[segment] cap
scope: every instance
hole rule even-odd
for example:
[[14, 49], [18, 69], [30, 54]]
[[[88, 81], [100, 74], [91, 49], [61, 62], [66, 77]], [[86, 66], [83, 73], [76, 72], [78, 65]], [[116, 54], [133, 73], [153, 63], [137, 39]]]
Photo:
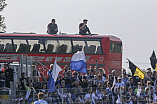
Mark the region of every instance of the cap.
[[89, 21], [86, 19], [82, 20], [85, 21]]

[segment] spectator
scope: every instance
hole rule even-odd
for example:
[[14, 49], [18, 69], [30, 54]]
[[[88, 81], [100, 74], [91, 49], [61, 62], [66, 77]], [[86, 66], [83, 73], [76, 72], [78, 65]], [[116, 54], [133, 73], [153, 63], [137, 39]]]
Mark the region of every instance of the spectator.
[[133, 79], [134, 86], [138, 86], [138, 82], [141, 82], [141, 79], [137, 76], [133, 76], [132, 75]]
[[157, 72], [155, 71], [153, 71], [152, 79], [153, 83], [153, 85], [154, 87], [157, 83]]
[[94, 75], [94, 70], [92, 69], [90, 69], [90, 77], [92, 77], [93, 79]]
[[22, 89], [22, 88], [21, 84], [18, 84], [18, 90], [16, 92], [17, 94], [22, 93], [20, 94], [24, 95], [23, 91], [24, 92]]
[[72, 99], [71, 98], [71, 93], [70, 92], [68, 93], [67, 89], [64, 89], [63, 94], [59, 92], [61, 91], [57, 90], [58, 94], [60, 97], [61, 98], [63, 98], [64, 102], [67, 103], [73, 103]]
[[111, 93], [112, 92], [111, 88], [112, 90], [112, 85], [109, 81], [107, 84], [107, 89], [106, 87], [107, 94]]
[[125, 85], [124, 82], [121, 81], [121, 77], [118, 77], [118, 82], [116, 83], [116, 87], [121, 87]]
[[135, 94], [133, 92], [132, 88], [130, 87], [129, 86], [128, 91], [125, 96], [126, 96], [126, 103], [129, 104], [137, 104], [136, 98], [137, 99]]
[[89, 69], [87, 69], [87, 71], [86, 78], [89, 79], [90, 79], [91, 70]]
[[81, 83], [82, 81], [82, 77], [83, 79], [82, 73], [78, 72], [78, 78]]
[[73, 88], [72, 91], [73, 89], [73, 93], [71, 94], [71, 98], [75, 104], [75, 101], [77, 98], [76, 94], [77, 96], [77, 88]]
[[133, 89], [134, 92], [135, 87], [133, 82], [133, 78], [131, 77], [129, 77], [129, 81], [126, 85], [128, 91], [129, 86], [130, 87]]
[[10, 81], [13, 82], [14, 78], [13, 77], [14, 69], [12, 69], [10, 63], [8, 63], [7, 66], [7, 70], [5, 70], [6, 82], [6, 87], [9, 87], [10, 89]]
[[58, 30], [58, 27], [56, 23], [54, 22], [56, 22], [55, 19], [52, 19], [51, 23], [48, 24], [47, 29], [47, 33], [53, 35], [53, 34], [57, 34]]
[[43, 85], [47, 85], [47, 80], [46, 76], [43, 76], [41, 84], [41, 87]]
[[112, 85], [113, 83], [113, 79], [111, 74], [108, 74], [108, 80]]
[[140, 95], [136, 94], [137, 98], [137, 102], [141, 103], [142, 104], [146, 104], [146, 101], [145, 96], [146, 96], [145, 92], [145, 88], [142, 86], [141, 85], [140, 89], [139, 93], [140, 91]]
[[71, 88], [72, 80], [72, 74], [71, 70], [68, 70], [67, 73], [67, 77], [70, 82], [68, 85], [68, 88]]
[[99, 73], [102, 77], [102, 80], [104, 81], [108, 80], [106, 78], [105, 70], [103, 68], [99, 68]]
[[95, 100], [99, 99], [98, 98], [96, 95], [96, 90], [94, 89], [92, 93], [92, 100], [91, 97], [91, 89], [89, 88], [87, 93], [84, 98], [87, 103], [88, 101], [88, 103], [92, 101], [94, 104], [95, 104]]
[[64, 70], [66, 73], [69, 69], [70, 71], [70, 69], [69, 65], [65, 65]]
[[24, 80], [27, 80], [26, 76], [25, 78], [25, 73], [23, 71], [21, 74], [20, 83], [22, 87], [21, 91], [22, 90], [25, 90], [24, 84]]
[[52, 102], [52, 93], [49, 93], [48, 91], [48, 95], [46, 99], [46, 100], [48, 104], [52, 104], [54, 103], [54, 100], [53, 103]]
[[0, 74], [0, 88], [3, 87], [5, 87], [5, 83], [6, 79], [5, 74], [4, 72]]
[[[39, 81], [39, 79], [36, 75], [34, 78], [34, 84], [33, 82], [34, 86], [35, 89], [40, 89], [42, 85], [41, 84]], [[43, 82], [44, 84], [43, 85], [47, 82]], [[37, 92], [38, 92], [38, 91], [37, 90]]]
[[68, 78], [67, 73], [68, 72], [64, 72], [63, 74], [64, 78], [61, 80], [65, 80], [65, 84], [66, 88], [71, 88], [71, 85], [70, 80], [72, 80]]
[[31, 82], [32, 84], [32, 80], [29, 76], [27, 79], [26, 85], [27, 83], [27, 87]]
[[52, 100], [53, 104], [61, 104], [61, 100], [62, 101], [60, 97], [58, 95], [57, 91], [56, 91], [52, 93], [52, 97], [51, 102]]
[[78, 88], [79, 86], [79, 80], [78, 79], [74, 79], [76, 80], [70, 85], [73, 87], [74, 87]]
[[84, 77], [83, 75], [83, 79], [81, 80], [83, 80], [81, 84], [81, 85], [83, 89], [85, 93], [86, 91], [87, 86], [88, 88], [88, 80], [85, 75]]
[[37, 76], [40, 77], [41, 77], [40, 72], [37, 70], [35, 65], [32, 65], [33, 73], [33, 77]]
[[50, 69], [47, 73], [48, 78], [49, 78], [53, 69], [53, 64], [50, 64]]
[[26, 95], [25, 99], [27, 99], [29, 103], [32, 103], [33, 99], [33, 94], [36, 94], [36, 92], [33, 86], [33, 83], [30, 83], [28, 87], [26, 84], [26, 80], [24, 80], [24, 86], [27, 92]]
[[131, 75], [127, 74], [126, 69], [122, 68], [122, 75], [120, 75], [121, 79], [123, 74], [126, 74], [126, 76], [131, 77], [129, 76]]
[[[146, 74], [143, 80], [144, 87], [145, 86], [147, 86], [147, 81], [151, 81], [152, 79], [151, 73], [150, 69], [147, 69]], [[153, 83], [152, 81], [151, 83]]]
[[71, 80], [72, 74], [71, 70], [68, 70], [67, 73], [68, 78], [70, 78]]
[[47, 89], [47, 85], [42, 85], [42, 86], [39, 92], [44, 92], [42, 93], [46, 96], [44, 97], [47, 97], [47, 92], [48, 94]]
[[121, 88], [121, 92], [124, 97], [127, 92], [128, 92], [128, 88], [126, 86], [122, 86]]
[[[154, 102], [153, 101], [153, 88], [151, 87], [149, 88], [146, 88], [145, 90], [146, 92], [146, 96], [145, 96], [147, 104]], [[150, 89], [150, 92], [149, 90]]]
[[[85, 19], [84, 18], [83, 23], [80, 23], [79, 26], [79, 34], [81, 35], [91, 35], [90, 29], [87, 27], [87, 21], [89, 20]], [[88, 34], [87, 33], [88, 31]]]
[[58, 85], [60, 86], [61, 85], [62, 77], [62, 75], [59, 75], [55, 84], [56, 85], [60, 84]]
[[44, 95], [41, 91], [39, 94], [38, 92], [38, 101], [36, 101], [32, 104], [48, 104], [44, 99], [43, 101], [44, 97]]
[[154, 88], [152, 85], [151, 81], [147, 81], [147, 86], [144, 88], [146, 89], [150, 87], [152, 87], [154, 89], [152, 90], [156, 90]]
[[73, 73], [72, 82], [73, 83], [76, 79], [79, 80], [77, 75], [78, 73], [76, 71]]
[[18, 93], [17, 98], [15, 100], [16, 104], [21, 104], [21, 102], [20, 101], [25, 99], [22, 95], [22, 93]]
[[[83, 92], [83, 90], [82, 86], [79, 86], [78, 90], [77, 91], [77, 96], [78, 94], [77, 99], [78, 97], [80, 101], [83, 102], [84, 102], [84, 98], [85, 92]], [[75, 100], [75, 102], [76, 102], [76, 101]]]
[[65, 80], [62, 80], [61, 83], [61, 88], [65, 88]]
[[112, 80], [114, 80], [114, 76], [115, 76], [115, 80], [117, 80], [117, 77], [115, 73], [117, 72], [114, 70], [113, 69], [111, 73], [112, 77]]
[[125, 85], [129, 83], [129, 79], [126, 73], [125, 72], [122, 76], [122, 81], [124, 84]]

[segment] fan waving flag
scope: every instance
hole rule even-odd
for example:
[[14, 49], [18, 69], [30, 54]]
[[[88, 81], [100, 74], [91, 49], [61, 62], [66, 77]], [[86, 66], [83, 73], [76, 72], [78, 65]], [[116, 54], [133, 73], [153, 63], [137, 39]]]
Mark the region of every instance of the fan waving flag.
[[129, 63], [129, 68], [131, 69], [132, 75], [133, 76], [137, 76], [142, 79], [144, 79], [145, 74], [136, 66], [129, 60], [128, 59]]
[[73, 55], [71, 60], [70, 63], [70, 68], [75, 71], [82, 73], [87, 73], [87, 69], [85, 56], [84, 51], [79, 51]]
[[155, 53], [154, 50], [150, 58], [151, 65], [153, 69], [157, 71], [157, 62]]
[[61, 68], [57, 63], [57, 62], [56, 58], [53, 66], [53, 69], [51, 73], [51, 75], [47, 84], [47, 88], [50, 93], [55, 91], [55, 83], [57, 79], [59, 73], [62, 69]]

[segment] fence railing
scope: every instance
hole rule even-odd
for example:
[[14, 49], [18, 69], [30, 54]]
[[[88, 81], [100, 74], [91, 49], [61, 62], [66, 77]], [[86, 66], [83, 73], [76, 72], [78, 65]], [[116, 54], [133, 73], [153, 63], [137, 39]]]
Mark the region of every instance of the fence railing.
[[16, 95], [10, 93], [13, 92], [9, 89], [5, 89], [7, 88], [0, 89], [0, 101], [1, 103], [5, 102], [10, 102], [13, 104], [19, 103], [22, 102], [26, 104], [33, 104], [31, 103], [38, 100], [37, 94], [40, 92], [43, 92], [45, 97], [44, 100], [45, 100], [49, 103], [48, 104], [85, 104], [131, 104], [135, 103], [144, 104], [148, 103], [150, 104], [154, 102], [157, 102], [157, 98], [156, 93], [157, 95], [157, 89], [153, 87], [129, 87], [130, 88], [123, 87], [115, 88], [95, 87], [97, 88], [93, 87], [83, 88], [79, 86], [79, 88], [56, 88], [56, 90], [54, 92], [50, 93], [48, 89], [39, 89], [31, 90], [31, 92], [30, 92], [26, 90], [16, 90]]

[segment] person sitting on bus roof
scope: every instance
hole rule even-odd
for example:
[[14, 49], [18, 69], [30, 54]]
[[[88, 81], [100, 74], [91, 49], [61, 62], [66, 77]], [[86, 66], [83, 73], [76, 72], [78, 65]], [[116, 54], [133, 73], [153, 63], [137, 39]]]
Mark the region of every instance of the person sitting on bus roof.
[[[87, 27], [87, 21], [89, 20], [85, 19], [84, 18], [83, 23], [80, 23], [79, 26], [79, 34], [81, 35], [91, 35], [90, 29]], [[88, 34], [87, 33], [88, 31]]]
[[56, 23], [55, 25], [55, 19], [52, 19], [51, 23], [48, 24], [47, 29], [47, 33], [52, 35], [53, 34], [57, 34], [58, 30], [58, 27]]

